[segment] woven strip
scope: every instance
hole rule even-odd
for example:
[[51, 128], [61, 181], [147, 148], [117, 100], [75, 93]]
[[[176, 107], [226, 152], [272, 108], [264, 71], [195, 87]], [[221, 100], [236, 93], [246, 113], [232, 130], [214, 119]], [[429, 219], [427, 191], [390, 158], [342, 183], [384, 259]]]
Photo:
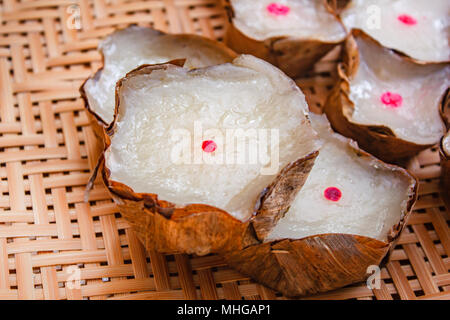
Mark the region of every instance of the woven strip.
[[[283, 297], [231, 269], [217, 256], [162, 255], [155, 252], [146, 252], [101, 185], [95, 185], [88, 203], [83, 202], [84, 189], [94, 164], [90, 156], [98, 147], [78, 93], [81, 82], [101, 66], [101, 58], [96, 49], [99, 39], [117, 28], [132, 24], [149, 25], [167, 32], [200, 34], [221, 40], [224, 35], [226, 16], [219, 0], [164, 0], [160, 1], [76, 0], [2, 0], [0, 16], [0, 299], [283, 299]], [[440, 169], [437, 150], [433, 148], [422, 153], [412, 161], [410, 168], [421, 179], [420, 196], [408, 226], [393, 253], [391, 260], [381, 271], [381, 288], [372, 291], [363, 283], [310, 298], [331, 299], [450, 299], [450, 247], [449, 216], [438, 194]], [[319, 111], [333, 82], [336, 51], [317, 65], [314, 72], [308, 77], [297, 81], [304, 91], [312, 108]]]

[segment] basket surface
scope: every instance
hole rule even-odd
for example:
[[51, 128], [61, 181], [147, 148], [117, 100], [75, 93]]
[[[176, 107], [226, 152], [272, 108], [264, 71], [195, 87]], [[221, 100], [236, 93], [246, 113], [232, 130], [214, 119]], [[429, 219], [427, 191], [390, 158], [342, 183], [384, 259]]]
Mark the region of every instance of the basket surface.
[[[164, 0], [136, 1], [114, 0], [0, 0], [0, 299], [276, 299], [283, 297], [232, 270], [217, 256], [162, 255], [154, 252], [146, 252], [127, 223], [121, 217], [104, 187], [96, 183], [87, 204], [83, 200], [85, 186], [90, 176], [89, 171], [95, 164], [90, 156], [97, 147], [78, 89], [84, 79], [101, 67], [101, 57], [96, 49], [99, 39], [117, 28], [133, 23], [148, 25], [167, 32], [200, 34], [222, 40], [227, 19], [219, 0]], [[450, 299], [450, 243], [449, 214], [438, 194], [440, 169], [437, 148], [432, 148], [422, 153], [411, 162], [410, 169], [421, 179], [420, 196], [408, 225], [386, 266], [381, 269], [381, 289], [371, 290], [363, 283], [309, 298], [340, 299]], [[333, 82], [336, 55], [330, 54], [320, 62], [309, 76], [298, 80], [312, 108], [318, 112]]]

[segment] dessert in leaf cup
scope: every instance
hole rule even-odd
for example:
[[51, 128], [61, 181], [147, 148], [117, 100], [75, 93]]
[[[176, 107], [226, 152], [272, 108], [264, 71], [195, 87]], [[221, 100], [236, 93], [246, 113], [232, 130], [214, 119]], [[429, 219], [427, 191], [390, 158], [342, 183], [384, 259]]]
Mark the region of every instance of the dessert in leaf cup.
[[189, 70], [173, 63], [141, 66], [119, 81], [116, 87], [116, 114], [113, 124], [105, 135], [106, 147], [100, 168], [105, 182], [123, 216], [129, 220], [147, 247], [163, 252], [179, 252], [203, 254], [241, 248], [251, 239], [246, 232], [257, 205], [265, 210], [259, 217], [270, 219], [288, 209], [293, 198], [303, 184], [318, 152], [319, 146], [316, 135], [309, 122], [304, 95], [291, 79], [269, 63], [251, 56], [241, 55], [230, 63]]
[[[332, 133], [325, 118], [308, 114], [305, 98], [294, 82], [276, 68], [264, 61], [248, 55], [241, 55], [231, 63], [190, 70], [182, 67], [181, 61], [157, 65], [144, 65], [129, 73], [117, 83], [115, 120], [105, 135], [106, 144], [99, 170], [122, 215], [130, 222], [147, 249], [168, 252], [204, 254], [219, 253], [236, 269], [260, 282], [289, 296], [297, 296], [330, 290], [362, 280], [367, 276], [367, 266], [379, 264], [387, 254], [402, 230], [416, 197], [417, 181], [402, 168], [386, 164], [360, 150], [349, 140]], [[266, 155], [265, 161], [251, 161], [253, 146], [261, 147], [260, 135], [255, 135], [257, 130], [276, 135], [277, 139], [263, 139], [262, 151], [277, 150]], [[234, 139], [246, 146], [242, 149], [234, 149]], [[231, 138], [227, 137], [228, 131], [234, 132]]]
[[406, 222], [417, 196], [417, 180], [403, 168], [384, 163], [358, 148], [356, 143], [332, 131], [325, 117], [311, 114], [312, 124], [323, 144], [306, 181], [287, 212], [274, 219], [264, 229], [259, 228], [259, 217], [257, 213], [252, 222], [258, 242], [239, 251], [231, 251], [225, 254], [226, 261], [239, 271], [280, 292], [287, 296], [296, 296], [328, 291], [366, 279], [369, 266], [378, 265], [394, 246]]
[[325, 105], [324, 109], [333, 128], [340, 133], [357, 141], [360, 147], [387, 162], [400, 163], [421, 151], [437, 144], [445, 132], [445, 127], [440, 114], [440, 108], [450, 84], [450, 65], [445, 63], [427, 64], [418, 64], [384, 47], [361, 31], [353, 30], [352, 35], [346, 40], [344, 52], [344, 62], [338, 65], [338, 82], [332, 91]]
[[228, 46], [239, 53], [251, 54], [267, 61], [280, 68], [289, 76], [294, 78], [299, 76], [313, 67], [315, 63], [338, 44], [344, 41], [347, 33], [332, 7], [324, 0], [284, 0], [275, 2], [268, 0], [232, 0], [227, 1], [230, 23], [228, 27], [225, 41]]

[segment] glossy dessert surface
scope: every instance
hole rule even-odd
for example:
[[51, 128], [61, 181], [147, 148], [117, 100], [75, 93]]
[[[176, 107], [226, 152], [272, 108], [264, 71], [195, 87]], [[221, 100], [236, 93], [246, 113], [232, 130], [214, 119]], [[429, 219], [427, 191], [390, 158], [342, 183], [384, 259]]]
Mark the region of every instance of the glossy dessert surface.
[[290, 209], [278, 223], [269, 235], [269, 239], [281, 239], [285, 238], [298, 239], [319, 234], [336, 233], [359, 235], [386, 241], [389, 230], [400, 221], [401, 215], [405, 211], [410, 194], [410, 181], [408, 177], [380, 165], [380, 162], [371, 158], [358, 156], [355, 151], [349, 144], [350, 140], [338, 134], [332, 132], [325, 116], [311, 114], [311, 120], [313, 127], [318, 133], [323, 145], [305, 184], [298, 194]]
[[119, 112], [110, 148], [106, 153], [106, 163], [111, 173], [110, 179], [126, 184], [136, 192], [159, 194], [160, 199], [181, 205], [191, 203], [208, 204], [224, 210], [242, 220], [248, 219], [253, 212], [256, 200], [260, 194], [286, 165], [316, 150], [317, 142], [307, 116], [307, 105], [303, 94], [288, 77], [276, 68], [261, 60], [250, 56], [239, 56], [233, 63], [188, 71], [184, 68], [175, 67], [134, 76], [124, 81], [121, 88]]
[[444, 94], [450, 83], [450, 65], [421, 65], [415, 64], [363, 37], [356, 37], [360, 63], [355, 75], [350, 81], [350, 99], [354, 104], [351, 122], [366, 125], [382, 125], [391, 129], [398, 138], [418, 144], [434, 144], [438, 142], [444, 133], [445, 129], [439, 111], [439, 106]]

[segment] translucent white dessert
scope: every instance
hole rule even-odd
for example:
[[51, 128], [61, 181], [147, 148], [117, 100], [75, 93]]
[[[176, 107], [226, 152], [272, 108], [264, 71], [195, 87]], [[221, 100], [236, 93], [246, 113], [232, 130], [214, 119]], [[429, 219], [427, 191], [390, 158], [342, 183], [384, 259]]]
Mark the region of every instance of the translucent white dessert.
[[360, 64], [356, 74], [350, 81], [350, 99], [354, 104], [354, 110], [351, 116], [351, 122], [366, 125], [383, 125], [390, 128], [398, 138], [421, 145], [431, 145], [437, 143], [443, 135], [445, 128], [440, 115], [438, 107], [446, 90], [450, 84], [450, 65], [419, 65], [411, 62], [363, 37], [356, 37], [359, 54]]
[[349, 145], [350, 140], [338, 134], [332, 132], [325, 116], [311, 114], [311, 122], [323, 144], [319, 154], [305, 184], [298, 194], [291, 207], [284, 217], [279, 221], [266, 240], [271, 240], [287, 238], [294, 239], [300, 239], [308, 236], [331, 233], [340, 233], [365, 236], [383, 241], [387, 239], [388, 231], [400, 221], [401, 216], [406, 210], [410, 194], [410, 180], [398, 172], [380, 166], [381, 162], [372, 158], [358, 156], [354, 148]]
[[112, 34], [100, 43], [99, 48], [103, 52], [104, 62], [103, 70], [85, 83], [84, 88], [90, 109], [94, 112], [107, 124], [113, 121], [115, 102], [115, 88], [116, 82], [136, 67], [146, 64], [164, 63], [176, 59], [187, 59], [185, 67], [189, 68], [209, 66], [231, 61], [234, 57], [233, 52], [217, 42], [196, 35], [169, 35], [150, 28], [132, 26]]
[[430, 62], [441, 62], [450, 60], [450, 1], [446, 0], [353, 0], [341, 14], [345, 26], [349, 29], [361, 29], [386, 47], [398, 50], [415, 59]]
[[328, 42], [338, 42], [343, 40], [346, 36], [346, 32], [342, 25], [333, 14], [328, 11], [324, 1], [312, 0], [282, 0], [278, 1], [266, 0], [230, 0], [235, 15], [233, 21], [234, 25], [242, 32], [253, 39], [261, 41], [270, 38], [292, 36], [300, 39], [317, 40]]
[[105, 152], [106, 166], [110, 171], [110, 180], [118, 181], [132, 188], [134, 192], [158, 194], [159, 198], [181, 206], [190, 203], [207, 204], [225, 210], [237, 218], [244, 221], [253, 213], [256, 200], [260, 194], [286, 165], [316, 150], [317, 140], [307, 117], [307, 105], [303, 94], [293, 81], [272, 65], [252, 56], [242, 55], [230, 63], [201, 69], [189, 70], [173, 66], [163, 70], [156, 70], [148, 74], [137, 74], [121, 81], [119, 111], [109, 149]]

